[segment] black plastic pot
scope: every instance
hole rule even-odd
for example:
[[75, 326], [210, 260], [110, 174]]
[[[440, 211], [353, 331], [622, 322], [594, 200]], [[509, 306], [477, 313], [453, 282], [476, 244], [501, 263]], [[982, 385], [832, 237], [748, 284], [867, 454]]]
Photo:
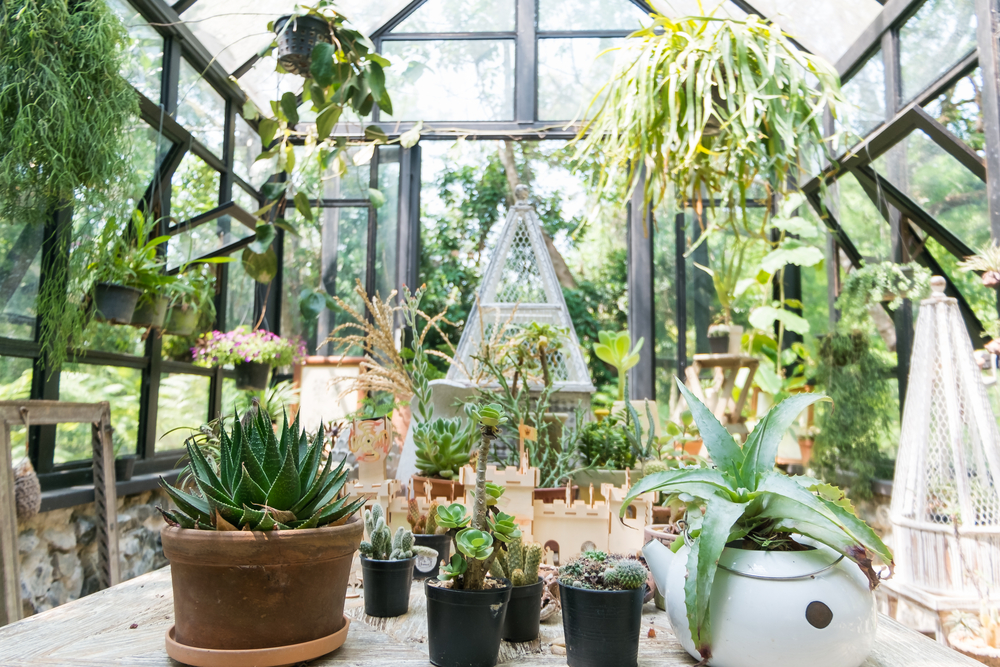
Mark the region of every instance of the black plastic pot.
[[170, 306], [167, 314], [164, 328], [166, 333], [182, 336], [187, 336], [192, 334], [197, 326], [199, 318], [199, 312], [193, 307], [184, 308], [178, 305]]
[[131, 324], [135, 326], [154, 328], [162, 328], [166, 319], [167, 309], [169, 303], [167, 299], [162, 297], [157, 297], [152, 299], [143, 299], [139, 301], [131, 319]]
[[134, 288], [112, 283], [97, 283], [94, 288], [94, 305], [97, 317], [102, 320], [118, 324], [130, 324], [139, 298], [141, 294], [140, 290]]
[[136, 455], [126, 455], [121, 457], [116, 458], [114, 462], [115, 481], [127, 481], [132, 478], [136, 459]]
[[274, 31], [278, 35], [277, 60], [287, 72], [308, 77], [310, 68], [312, 52], [317, 43], [322, 42], [331, 43], [329, 24], [324, 20], [316, 16], [309, 15], [296, 17], [283, 33], [282, 29], [292, 16], [285, 15], [274, 22]]
[[543, 580], [540, 576], [535, 584], [513, 587], [503, 628], [502, 638], [507, 641], [520, 643], [532, 641], [538, 637], [542, 594], [544, 586]]
[[451, 538], [448, 534], [432, 535], [414, 534], [414, 541], [415, 545], [431, 548], [438, 552], [437, 558], [433, 559], [417, 556], [415, 562], [413, 575], [415, 579], [436, 578], [439, 572], [439, 567], [442, 560], [446, 562], [450, 561]]
[[258, 362], [243, 362], [235, 365], [235, 374], [236, 388], [240, 390], [245, 390], [262, 391], [267, 389], [270, 370], [270, 365]]
[[560, 594], [568, 667], [636, 667], [642, 608], [646, 587], [628, 591], [604, 591], [580, 589], [560, 584]]
[[405, 614], [408, 610], [410, 591], [413, 575], [414, 558], [403, 560], [372, 560], [361, 556], [362, 573], [363, 571], [365, 614], [377, 617], [395, 617]]
[[712, 336], [708, 337], [711, 354], [728, 354], [729, 348], [729, 335], [723, 336]]
[[455, 590], [431, 585], [429, 579], [424, 584], [427, 608], [428, 642], [430, 662], [439, 667], [494, 667], [497, 663], [503, 625], [512, 588], [509, 581], [503, 580], [505, 587], [501, 589], [474, 591]]

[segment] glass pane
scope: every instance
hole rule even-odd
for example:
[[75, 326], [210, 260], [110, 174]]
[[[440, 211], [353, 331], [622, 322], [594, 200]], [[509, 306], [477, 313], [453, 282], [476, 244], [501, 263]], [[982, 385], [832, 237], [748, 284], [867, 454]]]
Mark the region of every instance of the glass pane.
[[987, 326], [997, 318], [997, 298], [995, 289], [985, 287], [979, 275], [973, 272], [963, 272], [958, 269], [958, 259], [932, 238], [927, 238], [925, 248], [938, 262], [943, 270], [965, 299], [981, 323]]
[[514, 69], [514, 40], [449, 40], [445, 41], [383, 42], [383, 55], [394, 64], [386, 72], [386, 88], [391, 91], [395, 119], [432, 121], [449, 120], [485, 121], [513, 119]]
[[238, 185], [233, 185], [233, 191], [232, 200], [249, 213], [253, 213], [260, 208], [258, 199]]
[[133, 145], [135, 150], [133, 158], [133, 165], [136, 172], [137, 198], [142, 197], [152, 180], [153, 175], [159, 160], [169, 151], [173, 144], [170, 140], [148, 125], [140, 122], [133, 131], [134, 140]]
[[656, 396], [659, 407], [659, 414], [665, 416], [669, 414], [669, 399], [673, 392], [673, 379], [677, 372], [677, 351], [678, 331], [677, 327], [676, 252], [675, 209], [665, 205], [658, 210], [656, 217], [657, 224], [653, 236], [654, 285], [655, 377]]
[[253, 230], [227, 215], [217, 220], [206, 222], [188, 231], [183, 232], [171, 238], [168, 244], [167, 267], [171, 269], [220, 249], [228, 245], [253, 234]]
[[278, 73], [276, 69], [277, 61], [273, 56], [266, 56], [257, 61], [251, 69], [238, 80], [239, 84], [259, 109], [271, 115], [269, 101], [278, 100], [286, 92], [301, 93], [303, 78], [294, 75]]
[[199, 71], [182, 58], [179, 71], [177, 121], [192, 133], [194, 137], [217, 156], [222, 156], [225, 131], [226, 104], [224, 98], [201, 75]]
[[[10, 357], [0, 357], [0, 400], [21, 400], [30, 398], [32, 375], [32, 363], [30, 359]], [[15, 466], [27, 456], [26, 441], [26, 430], [24, 426], [12, 425], [10, 429], [10, 441], [12, 461]]]
[[382, 298], [386, 298], [391, 291], [397, 288], [396, 276], [398, 247], [398, 230], [400, 151], [398, 146], [379, 148], [379, 172], [378, 177], [379, 189], [385, 198], [385, 204], [376, 210], [377, 218], [376, 261], [375, 267], [376, 275], [376, 288]]
[[[599, 30], [636, 30], [640, 28], [640, 22], [651, 23], [648, 14], [628, 0], [573, 0], [569, 2], [562, 0], [538, 0], [538, 31]], [[668, 0], [668, 8], [674, 8], [670, 5]]]
[[334, 293], [359, 312], [364, 312], [364, 305], [353, 289], [359, 279], [364, 286], [367, 261], [368, 208], [329, 208], [323, 210], [328, 232], [337, 249], [335, 288]]
[[158, 402], [155, 446], [157, 453], [183, 448], [183, 441], [194, 432], [187, 429], [196, 429], [208, 420], [208, 409], [210, 390], [210, 377], [182, 374], [161, 374]]
[[297, 146], [294, 149], [296, 157], [296, 166], [292, 178], [296, 191], [304, 192], [312, 199], [322, 198], [329, 199], [359, 199], [368, 200], [371, 175], [370, 163], [355, 165], [353, 159], [360, 148], [352, 147], [347, 148], [346, 173], [342, 176], [338, 176], [332, 166], [320, 176], [320, 163], [312, 148]]
[[931, 140], [923, 131], [917, 130], [908, 135], [905, 140], [875, 161], [874, 166], [877, 172], [906, 194], [937, 220], [970, 246], [977, 247], [990, 241], [990, 228], [987, 199], [986, 184]]
[[270, 42], [273, 36], [267, 29], [268, 22], [291, 12], [295, 5], [294, 0], [269, 0], [265, 3], [255, 0], [227, 0], [223, 2], [207, 0], [193, 3], [183, 14], [183, 19], [194, 35], [219, 62], [228, 73], [234, 71]]
[[428, 0], [391, 31], [395, 33], [511, 32], [515, 31], [515, 0]]
[[183, 222], [217, 207], [219, 203], [220, 181], [220, 174], [205, 162], [192, 153], [187, 152], [171, 179], [171, 218], [174, 223]]
[[115, 325], [107, 322], [100, 322], [95, 320], [90, 323], [84, 332], [80, 349], [142, 356], [145, 352], [144, 337], [146, 330], [136, 327]]
[[34, 340], [36, 317], [35, 304], [39, 283], [43, 226], [39, 224], [3, 223], [0, 227], [0, 336], [30, 340]]
[[[63, 367], [60, 378], [59, 401], [91, 403], [109, 401], [111, 409], [112, 439], [116, 455], [135, 454], [138, 437], [138, 431], [141, 379], [142, 374], [139, 369], [71, 363]], [[56, 444], [53, 461], [57, 464], [92, 458], [92, 430], [90, 424], [58, 424], [56, 430]]]
[[129, 36], [125, 65], [122, 75], [146, 97], [155, 103], [159, 103], [160, 95], [162, 68], [163, 38], [126, 0], [109, 0], [109, 6], [122, 20], [128, 30]]
[[981, 69], [977, 67], [973, 72], [963, 78], [937, 98], [926, 105], [925, 110], [933, 117], [980, 155], [985, 155], [984, 147], [983, 118], [981, 102], [981, 93], [983, 86]]
[[831, 209], [835, 217], [863, 257], [880, 261], [890, 258], [890, 231], [889, 226], [853, 174], [845, 174], [839, 178], [835, 184], [830, 186], [830, 194], [832, 198]]
[[[231, 330], [237, 326], [243, 325], [252, 326], [254, 322], [254, 295], [256, 282], [246, 273], [237, 253], [237, 261], [225, 265], [228, 275], [228, 293], [225, 322], [227, 330]], [[286, 235], [284, 244], [288, 244], [288, 238], [292, 235]]]
[[607, 53], [597, 58], [604, 50], [623, 43], [624, 39], [608, 38], [572, 38], [568, 39], [539, 39], [538, 44], [538, 116], [540, 120], [572, 120], [581, 117], [597, 91], [611, 76], [616, 52]]
[[899, 41], [902, 93], [904, 103], [911, 99], [976, 48], [976, 22], [974, 0], [926, 0], [917, 12], [899, 29]]
[[255, 162], [256, 157], [262, 152], [262, 146], [260, 138], [256, 131], [237, 113], [235, 122], [234, 153], [234, 173], [245, 181], [256, 188], [260, 187], [272, 173], [265, 160]]
[[[779, 25], [785, 32], [794, 36], [804, 47], [821, 56], [831, 63], [836, 63], [861, 34], [875, 19], [882, 10], [882, 0], [837, 0], [833, 2], [803, 2], [799, 0], [755, 0], [751, 3], [753, 8]], [[705, 12], [709, 11], [709, 3], [705, 2]], [[664, 0], [672, 5], [678, 0]], [[690, 4], [694, 0], [684, 0]]]
[[[312, 223], [295, 213], [291, 216], [299, 232], [298, 237], [286, 233], [283, 243], [284, 257], [282, 283], [285, 294], [297, 296], [305, 289], [322, 290], [322, 258], [321, 254], [322, 242], [321, 221], [325, 216], [317, 215]], [[315, 353], [317, 344], [317, 322], [307, 325], [302, 315], [297, 298], [285, 298], [282, 303], [281, 330], [284, 336], [300, 337], [304, 341], [310, 353]], [[319, 315], [325, 323], [328, 319], [328, 315], [326, 311]]]
[[877, 51], [868, 61], [842, 88], [846, 103], [839, 110], [838, 127], [853, 136], [848, 138], [846, 146], [851, 146], [885, 121], [885, 80], [884, 65], [881, 52]]

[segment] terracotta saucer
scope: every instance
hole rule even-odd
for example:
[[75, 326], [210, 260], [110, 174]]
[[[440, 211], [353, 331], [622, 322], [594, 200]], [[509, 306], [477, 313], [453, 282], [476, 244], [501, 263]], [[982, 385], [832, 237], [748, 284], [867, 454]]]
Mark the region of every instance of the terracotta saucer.
[[345, 623], [341, 630], [322, 638], [294, 645], [258, 649], [238, 650], [223, 650], [192, 647], [178, 643], [174, 637], [174, 626], [170, 627], [166, 634], [166, 651], [169, 656], [179, 662], [196, 667], [281, 667], [296, 664], [322, 656], [342, 646], [347, 638], [350, 621], [345, 614], [344, 619]]

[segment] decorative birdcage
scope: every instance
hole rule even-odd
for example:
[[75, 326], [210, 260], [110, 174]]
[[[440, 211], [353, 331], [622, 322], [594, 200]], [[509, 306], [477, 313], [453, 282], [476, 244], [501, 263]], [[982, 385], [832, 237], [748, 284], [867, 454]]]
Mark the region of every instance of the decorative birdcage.
[[931, 279], [932, 297], [921, 302], [899, 445], [890, 512], [893, 526], [894, 553], [897, 567], [895, 581], [942, 597], [972, 600], [996, 596], [994, 589], [1000, 581], [1000, 435], [956, 299], [944, 296], [945, 282], [940, 276]]
[[567, 333], [567, 340], [551, 359], [550, 370], [557, 397], [552, 406], [558, 410], [559, 396], [565, 401], [568, 395], [590, 394], [594, 391], [565, 300], [543, 237], [539, 220], [533, 206], [528, 201], [528, 187], [520, 185], [515, 188], [515, 204], [509, 212], [484, 276], [478, 297], [466, 322], [455, 356], [456, 363], [449, 370], [448, 379], [486, 386], [495, 385], [477, 358], [496, 354], [529, 323], [535, 322], [563, 328]]

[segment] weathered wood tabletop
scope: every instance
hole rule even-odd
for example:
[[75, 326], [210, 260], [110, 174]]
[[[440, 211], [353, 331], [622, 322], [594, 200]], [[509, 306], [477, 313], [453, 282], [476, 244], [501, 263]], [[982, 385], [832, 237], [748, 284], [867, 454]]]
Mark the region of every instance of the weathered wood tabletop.
[[[163, 636], [172, 623], [173, 612], [169, 568], [164, 568], [0, 629], [0, 667], [55, 666], [97, 666], [176, 667], [180, 665], [166, 656]], [[425, 608], [421, 584], [415, 582], [408, 614], [395, 620], [366, 618], [358, 600], [348, 600], [352, 622], [347, 641], [340, 649], [309, 664], [317, 666], [398, 667], [427, 667]], [[981, 665], [905, 627], [888, 617], [880, 616], [876, 646], [863, 667], [976, 667]], [[671, 632], [665, 613], [649, 603], [644, 606], [638, 663], [643, 667], [692, 666], [695, 662], [683, 650]], [[502, 644], [500, 664], [544, 667], [565, 664], [565, 656], [558, 651], [563, 638], [559, 614], [542, 623], [542, 639], [528, 644]]]

